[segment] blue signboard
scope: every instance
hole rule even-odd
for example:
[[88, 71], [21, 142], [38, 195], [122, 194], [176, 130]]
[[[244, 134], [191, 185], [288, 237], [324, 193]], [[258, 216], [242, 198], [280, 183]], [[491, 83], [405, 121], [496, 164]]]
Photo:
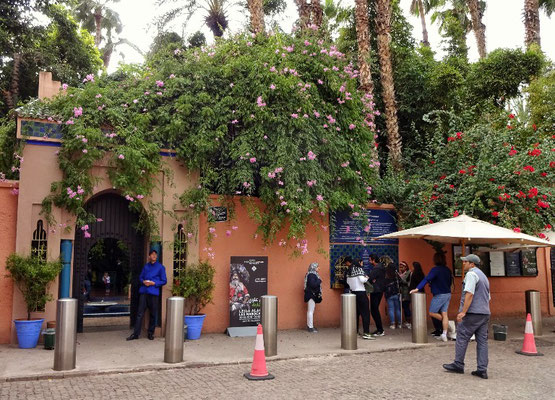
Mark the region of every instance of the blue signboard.
[[368, 244], [398, 244], [398, 239], [382, 239], [371, 241], [371, 239], [386, 234], [396, 232], [397, 228], [394, 211], [384, 210], [368, 209], [362, 216], [356, 217], [352, 217], [350, 212], [336, 212], [332, 218], [335, 218], [334, 228], [330, 233], [330, 243], [362, 243], [362, 240]]
[[330, 219], [330, 261], [330, 287], [339, 289], [343, 288], [342, 282], [345, 278], [346, 268], [342, 260], [347, 256], [362, 260], [364, 270], [368, 273], [371, 268], [368, 255], [373, 254], [379, 257], [381, 262], [387, 265], [391, 263], [398, 266], [398, 239], [387, 239], [371, 240], [387, 233], [397, 232], [397, 228], [394, 211], [370, 209], [358, 216], [354, 216], [349, 212], [335, 212]]

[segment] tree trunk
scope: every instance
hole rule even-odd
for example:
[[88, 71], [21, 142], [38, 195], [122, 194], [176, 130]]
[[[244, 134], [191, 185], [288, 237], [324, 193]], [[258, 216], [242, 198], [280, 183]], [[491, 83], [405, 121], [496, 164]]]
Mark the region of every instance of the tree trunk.
[[422, 0], [417, 0], [418, 4], [419, 14], [421, 20], [423, 40], [422, 38], [422, 44], [427, 47], [430, 47], [427, 28], [426, 24], [424, 8], [423, 5]]
[[18, 100], [19, 94], [19, 80], [21, 60], [21, 54], [15, 53], [13, 57], [13, 64], [11, 80], [10, 86], [9, 90], [4, 90], [3, 93], [6, 103], [9, 109], [13, 109], [16, 105]]
[[263, 0], [247, 0], [250, 13], [251, 27], [252, 31], [256, 34], [263, 33], [265, 30], [264, 18], [263, 5]]
[[376, 0], [377, 10], [376, 26], [381, 79], [383, 90], [382, 94], [385, 107], [385, 114], [389, 155], [388, 157], [392, 167], [396, 170], [401, 170], [402, 146], [402, 141], [399, 133], [393, 76], [390, 46], [390, 7], [389, 0]]
[[[375, 132], [375, 123], [373, 91], [374, 87], [371, 74], [370, 61], [370, 43], [368, 13], [368, 5], [367, 0], [355, 0], [355, 21], [357, 37], [359, 78], [360, 84], [359, 88], [364, 94], [363, 99], [363, 103], [365, 107], [365, 123], [371, 131]], [[374, 161], [378, 161], [378, 154], [374, 143], [372, 147], [371, 155]]]
[[540, 30], [539, 7], [539, 0], [524, 0], [524, 14], [525, 36], [525, 42], [527, 49], [531, 44], [536, 44], [541, 47], [540, 38]]
[[310, 21], [311, 8], [309, 4], [307, 4], [306, 0], [295, 0], [298, 10], [300, 25], [301, 30], [304, 30], [309, 25]]
[[486, 47], [485, 30], [485, 26], [482, 22], [482, 16], [479, 7], [478, 0], [467, 0], [468, 8], [469, 6], [472, 21], [472, 25], [475, 36], [476, 37], [478, 52], [481, 59], [486, 57]]
[[312, 14], [312, 22], [318, 29], [321, 27], [323, 19], [323, 10], [321, 5], [320, 0], [312, 0], [311, 2]]
[[100, 44], [102, 39], [101, 30], [101, 24], [103, 16], [102, 15], [102, 10], [100, 7], [96, 7], [94, 13], [96, 31], [95, 40], [95, 45], [99, 50], [100, 48]]

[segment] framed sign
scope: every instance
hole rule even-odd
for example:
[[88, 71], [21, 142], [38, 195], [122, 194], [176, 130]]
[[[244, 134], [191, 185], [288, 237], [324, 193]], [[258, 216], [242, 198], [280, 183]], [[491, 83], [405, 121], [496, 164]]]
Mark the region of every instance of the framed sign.
[[210, 207], [209, 210], [209, 218], [211, 221], [218, 222], [223, 222], [227, 221], [227, 209], [228, 208], [219, 206], [217, 207]]
[[536, 249], [534, 248], [532, 249], [522, 249], [521, 254], [522, 276], [538, 276], [538, 271], [536, 253]]
[[499, 276], [505, 276], [505, 272], [504, 253], [501, 251], [493, 251], [489, 253], [490, 255], [490, 276], [494, 277]]
[[236, 327], [255, 326], [259, 324], [261, 320], [261, 296], [266, 295], [267, 291], [268, 257], [248, 257], [232, 256], [230, 262], [229, 299], [230, 327]]
[[519, 250], [515, 252], [504, 252], [505, 262], [506, 276], [522, 276], [521, 265], [520, 254]]

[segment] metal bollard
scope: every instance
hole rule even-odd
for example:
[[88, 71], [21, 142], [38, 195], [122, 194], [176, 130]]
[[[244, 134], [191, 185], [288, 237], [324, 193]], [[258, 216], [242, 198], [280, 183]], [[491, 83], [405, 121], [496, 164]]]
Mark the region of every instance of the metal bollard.
[[54, 364], [53, 369], [57, 371], [62, 371], [75, 369], [76, 365], [76, 348], [77, 326], [77, 318], [78, 300], [71, 298], [57, 299], [56, 324], [56, 341], [54, 351]]
[[265, 356], [273, 356], [277, 355], [277, 308], [278, 306], [277, 297], [272, 295], [263, 295], [261, 298], [261, 322], [263, 329], [264, 346], [265, 350]]
[[166, 328], [165, 339], [164, 362], [169, 363], [178, 363], [183, 361], [184, 339], [184, 298], [182, 297], [175, 296], [167, 298], [166, 307]]
[[412, 343], [428, 343], [427, 331], [426, 298], [426, 294], [421, 292], [411, 294], [412, 314]]
[[541, 305], [540, 292], [536, 290], [528, 290], [525, 292], [526, 306], [526, 312], [531, 314], [534, 333], [535, 336], [542, 336], [542, 324]]
[[357, 326], [356, 297], [354, 294], [341, 294], [341, 348], [347, 350], [357, 350], [357, 334], [356, 330]]

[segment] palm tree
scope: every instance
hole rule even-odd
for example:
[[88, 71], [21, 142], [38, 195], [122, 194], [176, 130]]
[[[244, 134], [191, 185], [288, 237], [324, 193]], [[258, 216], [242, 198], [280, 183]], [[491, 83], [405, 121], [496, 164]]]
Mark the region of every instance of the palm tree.
[[[479, 0], [467, 0], [467, 4], [470, 11], [472, 23], [472, 27], [476, 38], [478, 51], [480, 58], [485, 58], [486, 54], [485, 26], [482, 22], [482, 17], [483, 11], [479, 4]], [[485, 2], [483, 2], [483, 3], [485, 7]]]
[[382, 95], [385, 107], [385, 114], [387, 133], [387, 144], [389, 152], [389, 160], [394, 170], [401, 170], [402, 146], [402, 141], [399, 132], [393, 75], [390, 46], [390, 25], [391, 15], [390, 0], [376, 0], [376, 24], [378, 51], [382, 89]]
[[368, 7], [367, 0], [355, 0], [355, 21], [357, 37], [358, 53], [358, 61], [360, 88], [365, 94], [369, 94], [373, 96], [373, 84], [370, 66], [370, 42], [368, 16]]
[[100, 51], [100, 45], [102, 41], [102, 29], [105, 29], [110, 35], [113, 29], [117, 34], [121, 33], [123, 26], [120, 19], [119, 14], [108, 7], [109, 3], [116, 3], [121, 0], [81, 0], [75, 7], [73, 11], [77, 20], [81, 22], [83, 27], [90, 32], [95, 32], [95, 45]]
[[225, 10], [225, 6], [226, 0], [207, 0], [207, 6], [203, 8], [207, 11], [207, 16], [205, 17], [205, 21], [207, 25], [210, 29], [215, 37], [222, 37], [225, 30], [228, 26], [228, 19]]
[[247, 0], [247, 2], [250, 14], [251, 23], [251, 27], [252, 31], [256, 34], [264, 32], [265, 28], [264, 21], [263, 0]]
[[303, 30], [310, 24], [311, 8], [309, 4], [308, 4], [306, 0], [295, 0], [295, 3], [297, 6], [299, 16], [300, 26], [301, 30]]
[[312, 22], [316, 27], [320, 28], [322, 24], [323, 18], [323, 9], [321, 5], [320, 0], [312, 0], [311, 2]]
[[525, 36], [525, 43], [528, 48], [534, 43], [541, 47], [540, 34], [540, 29], [539, 8], [543, 9], [549, 17], [555, 10], [555, 0], [524, 0], [524, 14]]

